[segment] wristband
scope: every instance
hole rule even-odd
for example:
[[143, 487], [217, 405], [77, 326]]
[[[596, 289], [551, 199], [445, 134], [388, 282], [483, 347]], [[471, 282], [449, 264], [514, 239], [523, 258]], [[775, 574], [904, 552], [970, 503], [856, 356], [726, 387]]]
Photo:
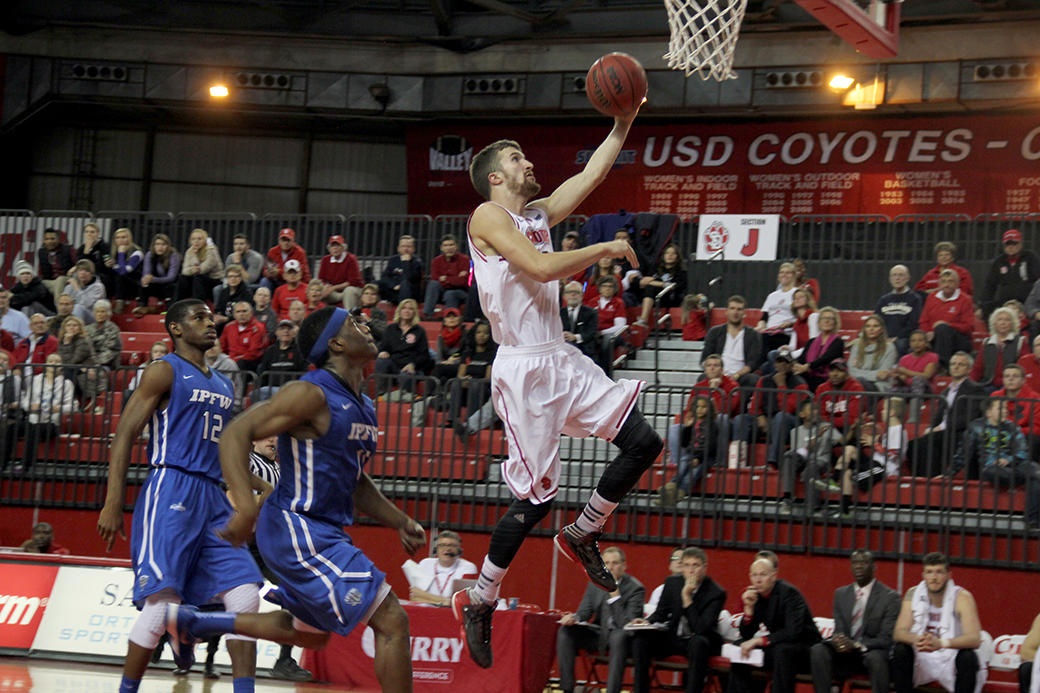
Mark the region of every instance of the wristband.
[[950, 647], [950, 639], [946, 638], [944, 638], [940, 640], [940, 647], [945, 649]]

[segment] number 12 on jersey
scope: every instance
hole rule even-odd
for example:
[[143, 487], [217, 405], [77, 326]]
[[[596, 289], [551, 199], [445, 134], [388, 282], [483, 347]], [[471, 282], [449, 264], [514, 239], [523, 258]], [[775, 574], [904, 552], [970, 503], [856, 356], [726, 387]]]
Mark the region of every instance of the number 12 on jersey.
[[220, 414], [211, 414], [208, 410], [204, 414], [204, 428], [203, 439], [211, 441], [215, 443], [219, 443], [219, 436], [224, 424], [223, 416]]

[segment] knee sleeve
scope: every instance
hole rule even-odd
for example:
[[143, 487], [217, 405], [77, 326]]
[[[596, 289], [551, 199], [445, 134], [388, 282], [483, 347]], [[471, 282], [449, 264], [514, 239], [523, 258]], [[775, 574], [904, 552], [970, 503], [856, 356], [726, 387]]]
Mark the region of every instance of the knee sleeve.
[[637, 407], [631, 412], [617, 435], [612, 442], [620, 449], [620, 453], [610, 464], [600, 480], [596, 490], [600, 496], [611, 502], [617, 503], [631, 490], [645, 471], [650, 467], [660, 454], [664, 446], [662, 439], [646, 420]]
[[162, 634], [166, 629], [166, 604], [178, 604], [182, 601], [173, 589], [165, 589], [148, 596], [137, 620], [131, 630], [129, 636], [131, 642], [151, 651], [157, 646]]
[[528, 534], [551, 510], [552, 502], [537, 504], [525, 499], [523, 500], [514, 500], [504, 515], [495, 526], [491, 539], [488, 557], [494, 565], [504, 568], [508, 567]]
[[[225, 610], [231, 613], [257, 613], [260, 605], [260, 596], [258, 587], [254, 584], [250, 583], [227, 590], [218, 595], [223, 602]], [[239, 640], [256, 642], [256, 638], [234, 634], [226, 634], [226, 640]]]

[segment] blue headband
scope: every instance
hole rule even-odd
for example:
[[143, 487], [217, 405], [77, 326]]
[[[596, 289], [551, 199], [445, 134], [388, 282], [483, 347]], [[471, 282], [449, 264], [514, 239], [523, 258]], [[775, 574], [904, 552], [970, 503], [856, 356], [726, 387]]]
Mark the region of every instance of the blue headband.
[[344, 308], [336, 308], [329, 321], [309, 353], [308, 358], [312, 363], [315, 363], [328, 352], [328, 341], [336, 336], [350, 314]]

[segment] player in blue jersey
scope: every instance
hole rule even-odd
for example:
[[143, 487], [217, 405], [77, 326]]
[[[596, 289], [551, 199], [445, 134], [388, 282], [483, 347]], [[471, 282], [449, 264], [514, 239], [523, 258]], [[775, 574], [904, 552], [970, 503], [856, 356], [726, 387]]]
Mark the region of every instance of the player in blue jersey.
[[[385, 575], [354, 545], [342, 527], [353, 523], [355, 509], [396, 530], [410, 556], [426, 542], [423, 528], [384, 497], [362, 468], [376, 450], [378, 431], [373, 401], [361, 394], [364, 367], [379, 353], [366, 325], [342, 309], [328, 307], [314, 312], [303, 321], [297, 340], [300, 349], [318, 369], [281, 388], [271, 400], [255, 405], [233, 421], [220, 438], [220, 460], [232, 502], [237, 510], [221, 535], [237, 546], [248, 542], [255, 524], [257, 544], [266, 565], [282, 582], [268, 597], [285, 610], [259, 614], [202, 613], [190, 607], [169, 605], [167, 623], [184, 643], [222, 633], [237, 633], [313, 649], [323, 648], [332, 632], [345, 635], [366, 622], [375, 632], [375, 671], [382, 690], [389, 693], [411, 692], [412, 678], [408, 617], [385, 581]], [[254, 440], [279, 435], [280, 478], [277, 487], [259, 510], [253, 500], [248, 455]]]
[[[218, 441], [234, 407], [234, 389], [229, 379], [206, 366], [205, 353], [217, 340], [214, 317], [204, 302], [190, 298], [171, 305], [164, 324], [174, 344], [174, 353], [152, 362], [146, 369], [119, 421], [111, 449], [106, 502], [98, 522], [98, 531], [110, 551], [118, 536], [125, 537], [123, 511], [126, 495], [126, 478], [133, 446], [147, 425], [149, 433], [147, 452], [149, 473], [135, 503], [131, 539], [131, 555], [135, 578], [133, 599], [141, 614], [131, 630], [120, 693], [135, 693], [165, 626], [166, 604], [182, 602], [201, 605], [219, 598], [229, 612], [249, 613], [258, 611], [261, 574], [246, 547], [235, 547], [215, 534], [232, 516], [232, 508], [220, 486], [221, 476]], [[226, 642], [232, 661], [235, 693], [254, 691], [256, 638], [235, 635]], [[189, 669], [194, 659], [193, 649], [173, 645], [177, 666]]]

